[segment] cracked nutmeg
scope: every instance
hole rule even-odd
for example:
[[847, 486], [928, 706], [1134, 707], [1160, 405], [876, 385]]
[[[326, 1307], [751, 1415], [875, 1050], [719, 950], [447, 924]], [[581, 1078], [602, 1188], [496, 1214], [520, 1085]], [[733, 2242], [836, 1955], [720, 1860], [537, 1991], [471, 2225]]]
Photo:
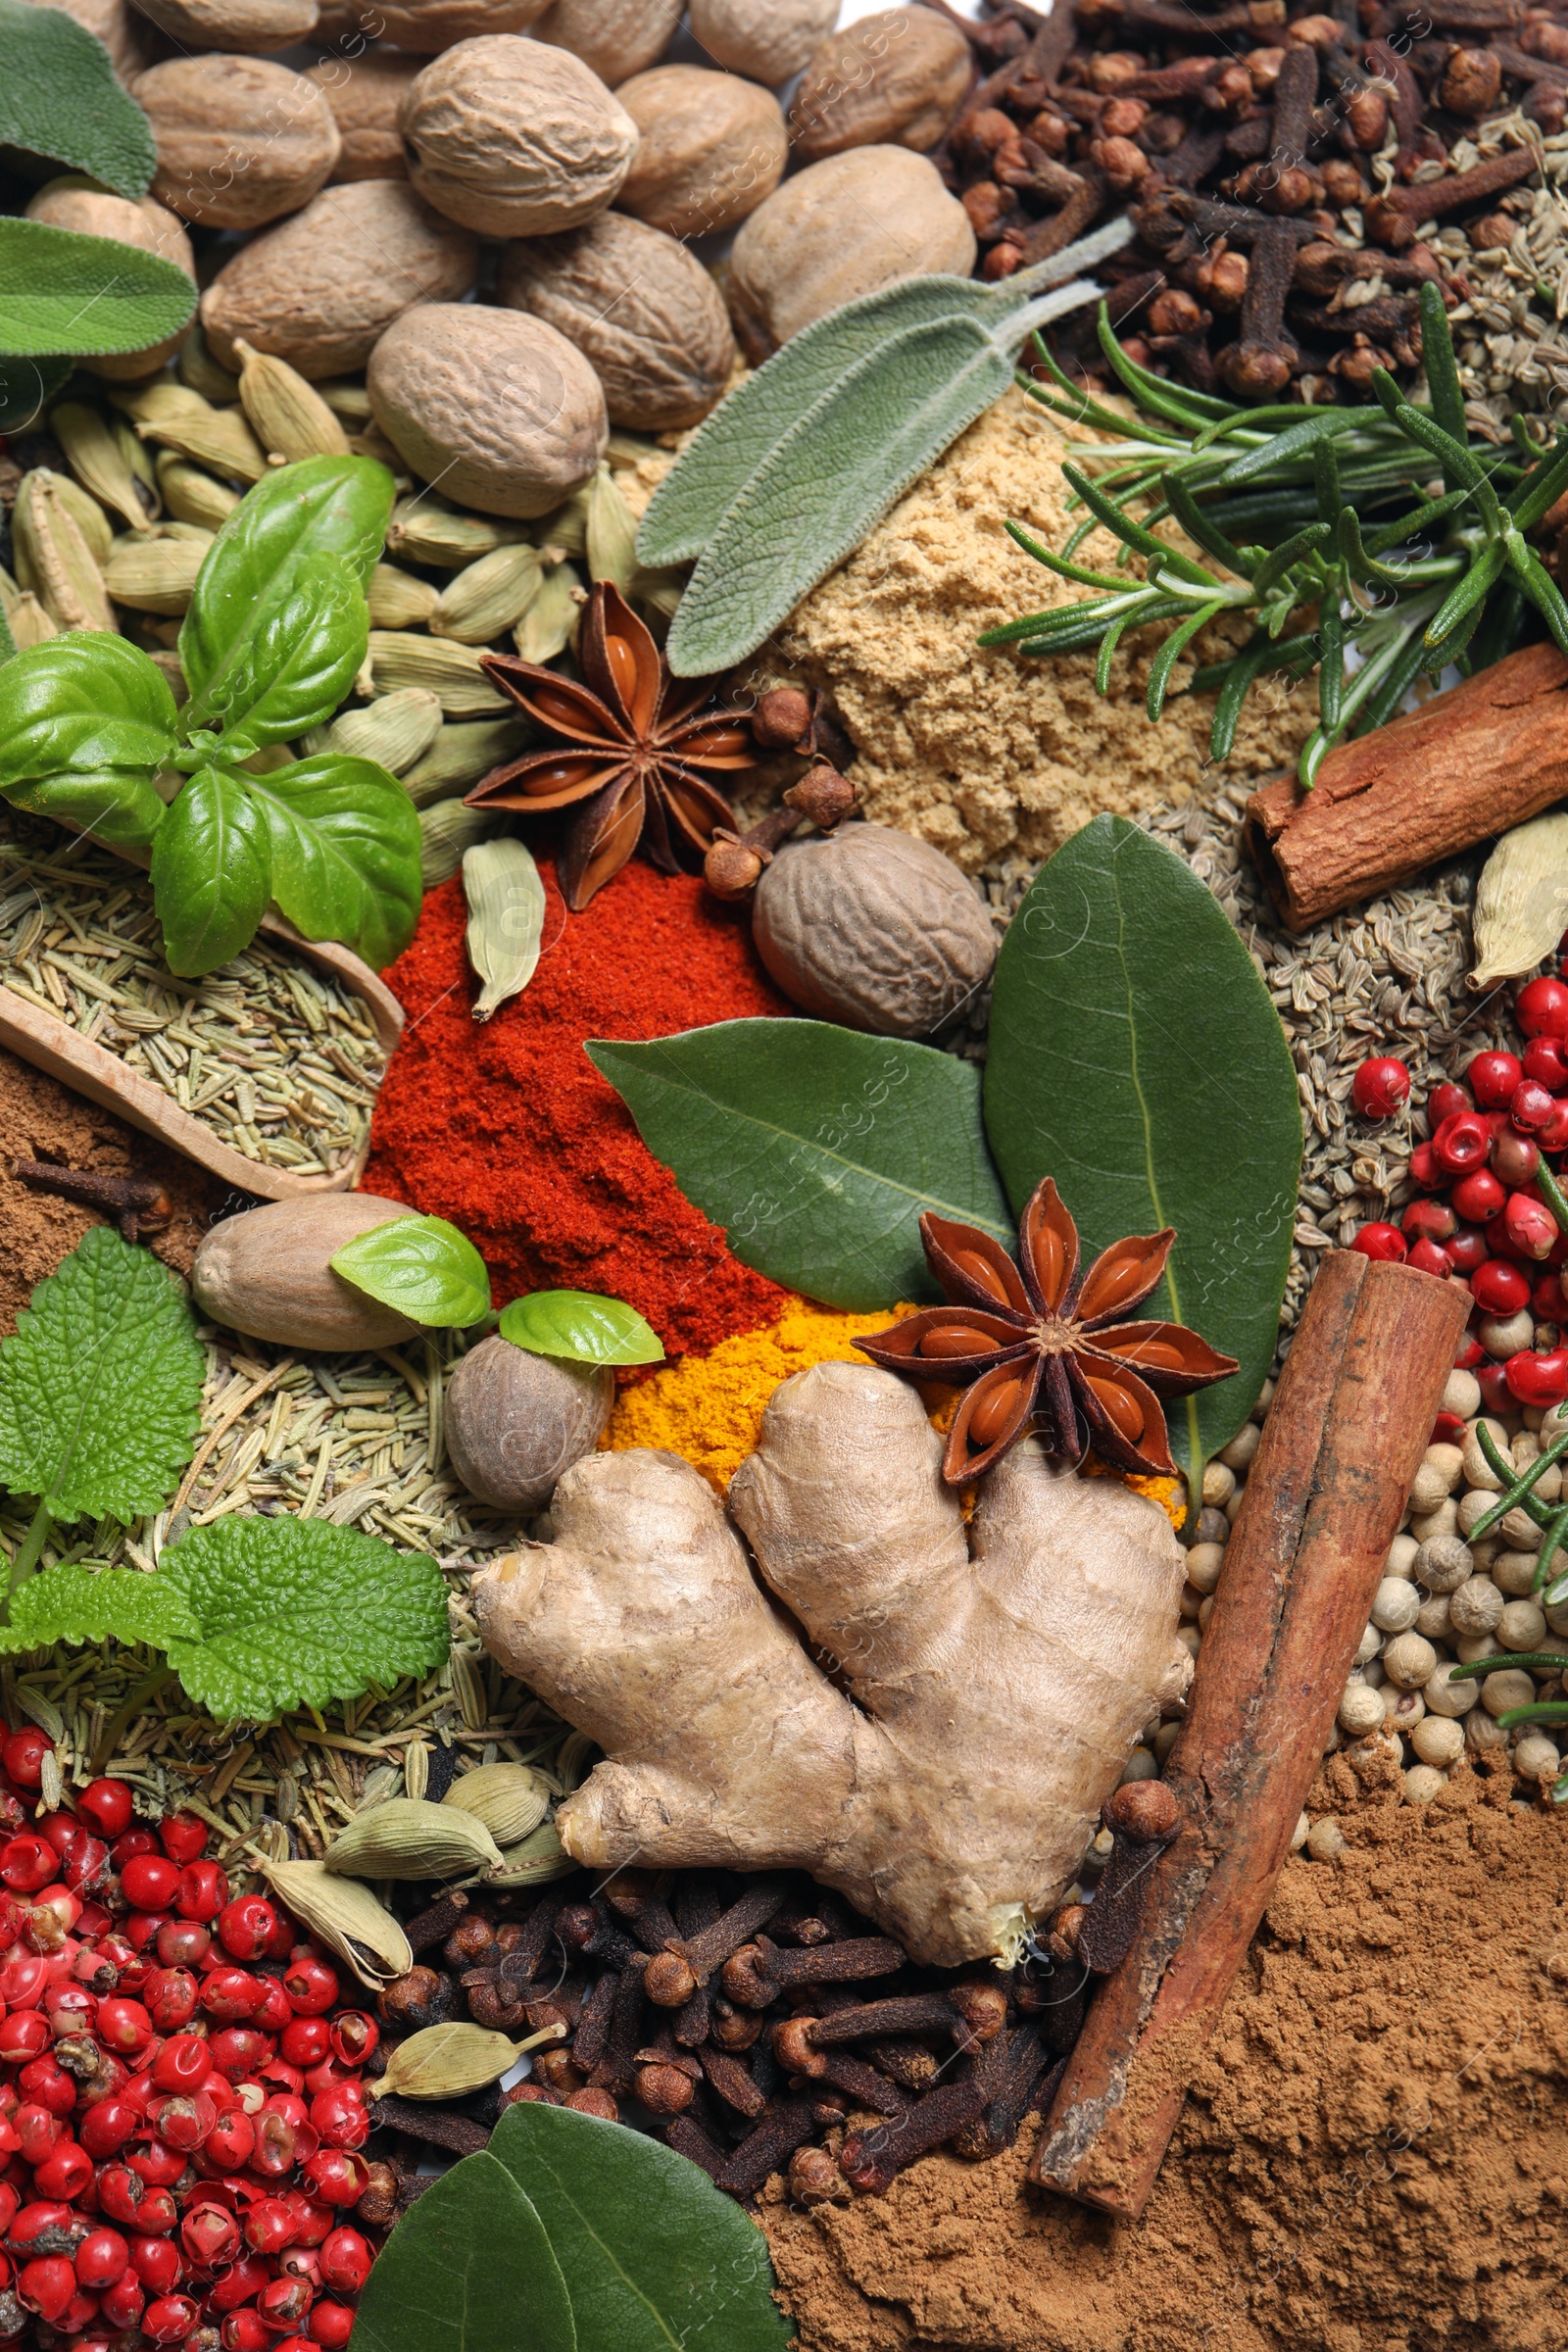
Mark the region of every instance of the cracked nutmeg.
[[965, 1485], [988, 1471], [1031, 1426], [1047, 1451], [1074, 1461], [1092, 1445], [1101, 1458], [1123, 1471], [1174, 1476], [1161, 1399], [1194, 1393], [1236, 1372], [1238, 1363], [1178, 1323], [1119, 1319], [1150, 1297], [1163, 1273], [1175, 1237], [1173, 1230], [1115, 1242], [1080, 1277], [1078, 1230], [1049, 1177], [1036, 1190], [1022, 1213], [1017, 1263], [979, 1228], [924, 1214], [919, 1220], [927, 1260], [951, 1304], [926, 1310], [856, 1344], [875, 1363], [909, 1380], [966, 1389], [948, 1439], [942, 1474], [948, 1485]]
[[661, 871], [679, 872], [681, 850], [699, 862], [712, 846], [716, 829], [733, 829], [733, 810], [704, 773], [745, 770], [758, 760], [748, 718], [739, 711], [702, 709], [711, 696], [711, 680], [674, 681], [653, 636], [612, 584], [603, 581], [593, 589], [584, 612], [578, 643], [581, 682], [514, 656], [485, 654], [481, 663], [493, 683], [559, 741], [490, 771], [466, 797], [466, 806], [540, 812], [576, 807], [557, 867], [567, 908], [579, 913], [641, 845]]

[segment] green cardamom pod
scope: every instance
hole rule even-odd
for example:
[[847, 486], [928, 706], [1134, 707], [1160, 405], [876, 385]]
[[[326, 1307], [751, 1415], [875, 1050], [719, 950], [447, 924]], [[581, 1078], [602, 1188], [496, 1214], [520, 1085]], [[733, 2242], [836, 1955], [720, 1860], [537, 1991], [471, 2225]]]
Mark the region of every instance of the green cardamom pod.
[[237, 402], [239, 395], [238, 377], [220, 364], [214, 356], [204, 330], [199, 322], [187, 330], [176, 361], [176, 371], [182, 384], [212, 403], [221, 406]]
[[155, 463], [156, 479], [169, 514], [181, 521], [216, 532], [240, 502], [240, 493], [172, 450], [160, 450]]
[[427, 753], [401, 778], [416, 808], [420, 808], [469, 789], [494, 767], [513, 759], [534, 739], [534, 730], [519, 718], [444, 723]]
[[479, 1822], [460, 1809], [404, 1797], [390, 1800], [368, 1814], [360, 1814], [333, 1842], [323, 1859], [329, 1872], [373, 1879], [388, 1877], [409, 1881], [465, 1879], [499, 1863], [501, 1856], [495, 1840]]
[[591, 484], [576, 491], [559, 508], [533, 525], [533, 532], [539, 546], [555, 545], [570, 556], [582, 556], [586, 553], [590, 490]]
[[447, 799], [419, 810], [421, 842], [420, 858], [422, 889], [429, 891], [459, 872], [465, 853], [476, 842], [487, 838], [504, 821], [505, 812], [470, 807], [460, 801]]
[[460, 568], [499, 547], [524, 541], [529, 535], [525, 524], [457, 510], [425, 492], [402, 501], [394, 508], [387, 536], [387, 551], [392, 557], [443, 568]]
[[475, 844], [463, 855], [463, 878], [468, 912], [466, 947], [470, 962], [483, 987], [472, 1007], [475, 1021], [488, 1021], [500, 1006], [524, 989], [538, 966], [546, 908], [545, 889], [533, 857], [520, 841], [505, 837]]
[[386, 2072], [368, 2087], [372, 2098], [387, 2095], [415, 2099], [445, 2100], [463, 2097], [499, 2080], [527, 2049], [564, 2038], [565, 2028], [554, 2025], [519, 2041], [469, 2023], [454, 2022], [426, 2028], [388, 2047]]
[[522, 1841], [504, 1850], [501, 1865], [488, 1873], [486, 1883], [498, 1886], [516, 1886], [542, 1884], [568, 1874], [579, 1866], [563, 1846], [553, 1820], [546, 1820]]
[[149, 517], [134, 476], [114, 435], [100, 412], [80, 402], [59, 402], [51, 413], [50, 424], [79, 483], [99, 504], [119, 514], [132, 530], [145, 530]]
[[19, 593], [15, 604], [7, 609], [5, 617], [14, 645], [19, 652], [34, 645], [42, 643], [60, 633], [36, 596], [30, 590]]
[[132, 417], [139, 437], [171, 448], [224, 476], [256, 483], [269, 471], [266, 455], [239, 408], [217, 408], [189, 388], [160, 379], [156, 384], [111, 393], [112, 401]]
[[286, 462], [298, 462], [316, 456], [349, 455], [348, 439], [337, 416], [309, 382], [282, 358], [260, 352], [241, 338], [233, 346], [241, 358], [240, 398], [246, 416], [266, 452]]
[[466, 1811], [481, 1822], [502, 1848], [517, 1843], [539, 1826], [549, 1808], [549, 1790], [541, 1779], [527, 1766], [500, 1761], [457, 1776], [448, 1790], [442, 1804]]
[[373, 568], [366, 593], [370, 626], [394, 630], [404, 630], [426, 622], [440, 596], [433, 585], [394, 565], [379, 562]]
[[607, 579], [625, 593], [637, 568], [635, 545], [638, 524], [607, 463], [601, 462], [587, 491], [585, 549], [590, 576], [595, 583]]
[[415, 632], [370, 629], [367, 662], [376, 697], [411, 685], [430, 689], [438, 695], [444, 713], [466, 716], [506, 711], [509, 701], [491, 683], [482, 668], [478, 651], [446, 639], [433, 639]]
[[329, 753], [372, 760], [392, 775], [401, 777], [417, 762], [443, 729], [439, 697], [429, 688], [410, 687], [388, 694], [366, 707], [345, 711], [328, 725], [309, 730], [303, 744], [310, 757]]
[[428, 616], [428, 627], [434, 635], [474, 646], [486, 645], [519, 620], [537, 595], [544, 575], [544, 557], [539, 549], [525, 543], [496, 549], [458, 573], [439, 597]]
[[369, 421], [372, 413], [367, 386], [363, 376], [345, 376], [318, 381], [314, 389], [335, 415], [352, 424], [362, 425]]
[[123, 544], [113, 552], [103, 573], [110, 595], [135, 610], [172, 616], [183, 614], [189, 605], [196, 581], [214, 535], [203, 531], [194, 537], [146, 537], [136, 544]]
[[413, 1967], [415, 1956], [399, 1922], [358, 1879], [333, 1876], [319, 1860], [261, 1860], [259, 1866], [270, 1888], [303, 1925], [348, 1964], [363, 1984], [375, 1991]]
[[20, 585], [35, 594], [57, 629], [116, 633], [118, 626], [100, 565], [111, 550], [112, 536], [94, 537], [103, 554], [96, 554], [78, 517], [78, 502], [86, 502], [105, 535], [109, 526], [101, 509], [74, 484], [40, 467], [23, 477], [13, 514], [13, 543]]
[[514, 648], [523, 659], [540, 666], [549, 663], [573, 641], [587, 594], [570, 563], [564, 562], [546, 570], [538, 594], [513, 632]]

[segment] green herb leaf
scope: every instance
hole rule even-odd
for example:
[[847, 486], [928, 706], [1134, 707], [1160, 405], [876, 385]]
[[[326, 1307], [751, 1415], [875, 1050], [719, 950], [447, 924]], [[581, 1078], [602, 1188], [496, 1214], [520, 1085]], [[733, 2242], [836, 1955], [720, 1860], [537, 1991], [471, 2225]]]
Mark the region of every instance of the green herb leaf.
[[284, 594], [262, 609], [247, 641], [244, 664], [227, 672], [228, 702], [220, 713], [224, 743], [232, 758], [243, 759], [262, 747], [288, 740], [328, 717], [350, 692], [368, 646], [368, 614], [356, 573], [341, 558], [329, 554], [302, 557], [293, 567]]
[[1102, 815], [1070, 840], [1040, 872], [1008, 928], [997, 966], [985, 1085], [986, 1129], [1015, 1207], [1050, 1174], [1081, 1227], [1086, 1258], [1119, 1238], [1174, 1225], [1178, 1236], [1157, 1308], [1240, 1360], [1239, 1375], [1170, 1408], [1171, 1449], [1193, 1480], [1245, 1422], [1270, 1367], [1290, 1254], [1301, 1148], [1300, 1114], [1293, 1065], [1270, 999], [1243, 944], [1208, 891], [1180, 859], [1124, 819]]
[[199, 1632], [167, 1642], [168, 1656], [188, 1695], [220, 1721], [268, 1719], [281, 1711], [357, 1696], [371, 1681], [388, 1688], [402, 1676], [424, 1677], [442, 1663], [449, 1651], [446, 1588], [437, 1562], [425, 1555], [403, 1552], [358, 1529], [319, 1521], [233, 1514], [192, 1530], [164, 1551], [158, 1574]]
[[877, 1038], [819, 1022], [785, 1018], [731, 1021], [647, 1043], [588, 1042], [588, 1056], [627, 1102], [644, 1140], [705, 1215], [726, 1229], [729, 1246], [744, 1263], [831, 1306], [862, 1310], [939, 1295], [927, 1270], [917, 1223], [923, 1210], [977, 1224], [1011, 1248], [1012, 1229], [980, 1124], [980, 1077], [973, 1065], [927, 1046]]
[[24, 359], [0, 355], [0, 432], [13, 433], [26, 430], [38, 424], [44, 410], [72, 373], [74, 362], [68, 357], [48, 359]]
[[170, 970], [182, 977], [196, 977], [221, 966], [250, 943], [268, 907], [271, 892], [270, 860], [266, 823], [237, 771], [209, 765], [195, 771], [167, 812], [153, 842], [151, 879]]
[[152, 777], [174, 754], [177, 718], [169, 684], [147, 656], [118, 636], [73, 631], [18, 653], [0, 676], [0, 794], [28, 812], [58, 817], [122, 850], [149, 846], [166, 813]]
[[190, 729], [231, 722], [257, 701], [252, 679], [253, 649], [268, 628], [272, 614], [289, 601], [299, 565], [324, 555], [342, 559], [363, 590], [384, 541], [394, 492], [391, 473], [375, 461], [360, 458], [317, 458], [275, 469], [247, 493], [220, 530], [202, 566], [180, 634], [179, 653], [192, 695], [181, 716]]
[[468, 2156], [439, 2179], [397, 2225], [360, 2296], [351, 2352], [585, 2352], [575, 2329], [566, 2285], [544, 2223], [510, 2172], [488, 2151]]
[[509, 1304], [499, 1319], [500, 1336], [526, 1351], [591, 1364], [637, 1365], [663, 1361], [664, 1351], [654, 1331], [636, 1311], [620, 1300], [576, 1291], [564, 1290], [533, 1293]]
[[78, 1563], [68, 1563], [27, 1578], [12, 1596], [9, 1622], [0, 1629], [0, 1653], [13, 1654], [61, 1642], [100, 1644], [110, 1639], [167, 1648], [171, 1642], [197, 1634], [183, 1600], [164, 1577], [122, 1569], [93, 1571]]
[[0, 1484], [17, 1494], [41, 1497], [55, 1519], [111, 1514], [123, 1524], [163, 1508], [190, 1457], [199, 1424], [206, 1356], [194, 1334], [194, 1317], [174, 1279], [148, 1251], [128, 1245], [108, 1227], [95, 1228], [33, 1293], [13, 1337], [0, 1346]]
[[180, 331], [195, 311], [196, 289], [181, 270], [159, 256], [111, 240], [12, 216], [0, 216], [0, 351], [14, 357], [50, 359], [63, 353], [96, 355], [141, 350]]
[[[651, 2138], [568, 2109], [529, 2104], [506, 2108], [488, 2150], [516, 2181], [537, 2213], [562, 2264], [581, 2352], [783, 2352], [795, 2331], [773, 2300], [766, 2241], [750, 2218], [694, 2165]], [[506, 2339], [507, 2352], [519, 2341], [515, 2333]]]
[[[122, 196], [133, 200], [146, 193], [156, 163], [156, 147], [148, 118], [118, 83], [106, 45], [64, 12], [12, 0], [0, 0], [0, 52], [4, 58], [4, 74], [0, 81], [0, 142], [67, 165], [99, 180]], [[60, 349], [88, 349], [86, 345], [63, 345]]]
[[343, 1246], [329, 1261], [334, 1271], [375, 1300], [426, 1326], [466, 1328], [490, 1313], [492, 1304], [489, 1275], [476, 1248], [458, 1228], [442, 1218], [412, 1213], [365, 1231]]
[[270, 847], [271, 894], [279, 909], [309, 938], [344, 941], [378, 970], [393, 960], [412, 940], [421, 905], [420, 833], [417, 813], [401, 784], [372, 761], [324, 753], [246, 780], [248, 796], [265, 826]]

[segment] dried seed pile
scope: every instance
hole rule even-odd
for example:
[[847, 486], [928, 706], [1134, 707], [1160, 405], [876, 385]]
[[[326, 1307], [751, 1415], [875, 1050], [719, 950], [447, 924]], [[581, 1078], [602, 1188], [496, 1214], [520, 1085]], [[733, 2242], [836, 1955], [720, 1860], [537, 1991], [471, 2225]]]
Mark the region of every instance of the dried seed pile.
[[178, 979], [167, 970], [148, 879], [107, 852], [0, 804], [0, 983], [121, 1058], [231, 1148], [258, 1161], [303, 1176], [329, 1174], [359, 1156], [387, 1055], [362, 1004], [327, 974], [259, 936], [243, 954], [199, 981]]
[[[1506, 442], [1511, 415], [1522, 412], [1559, 416], [1568, 387], [1568, 344], [1563, 325], [1568, 303], [1568, 135], [1558, 134], [1541, 141], [1541, 185], [1529, 181], [1510, 191], [1468, 228], [1443, 228], [1432, 242], [1443, 261], [1459, 271], [1469, 295], [1449, 317], [1472, 428]], [[1505, 142], [1523, 135], [1523, 119], [1515, 115], [1482, 126], [1469, 143], [1478, 161], [1501, 151]]]

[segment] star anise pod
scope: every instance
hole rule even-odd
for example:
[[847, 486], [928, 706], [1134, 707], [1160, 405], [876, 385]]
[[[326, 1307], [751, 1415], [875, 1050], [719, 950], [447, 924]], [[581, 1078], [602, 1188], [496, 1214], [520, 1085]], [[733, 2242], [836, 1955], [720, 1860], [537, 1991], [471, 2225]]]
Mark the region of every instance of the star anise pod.
[[950, 1485], [965, 1485], [987, 1471], [1033, 1425], [1047, 1451], [1076, 1461], [1089, 1446], [1115, 1468], [1151, 1475], [1174, 1475], [1161, 1399], [1188, 1394], [1234, 1374], [1238, 1364], [1180, 1324], [1119, 1319], [1147, 1299], [1160, 1280], [1175, 1238], [1173, 1229], [1113, 1243], [1080, 1277], [1077, 1228], [1049, 1177], [1036, 1189], [1021, 1217], [1017, 1264], [989, 1234], [971, 1226], [923, 1214], [921, 1232], [929, 1266], [952, 1303], [923, 1311], [857, 1344], [877, 1364], [912, 1381], [959, 1386], [967, 1390], [949, 1434], [942, 1475]]
[[581, 804], [559, 858], [558, 874], [567, 907], [579, 912], [641, 845], [662, 871], [680, 871], [679, 848], [699, 863], [712, 843], [715, 827], [734, 828], [734, 811], [700, 771], [740, 770], [756, 764], [757, 754], [747, 717], [738, 711], [702, 710], [711, 697], [711, 680], [674, 680], [650, 631], [610, 582], [593, 588], [582, 617], [577, 650], [581, 681], [509, 655], [484, 654], [481, 664], [495, 685], [562, 743], [526, 754], [489, 772], [466, 796], [466, 805], [540, 812]]

